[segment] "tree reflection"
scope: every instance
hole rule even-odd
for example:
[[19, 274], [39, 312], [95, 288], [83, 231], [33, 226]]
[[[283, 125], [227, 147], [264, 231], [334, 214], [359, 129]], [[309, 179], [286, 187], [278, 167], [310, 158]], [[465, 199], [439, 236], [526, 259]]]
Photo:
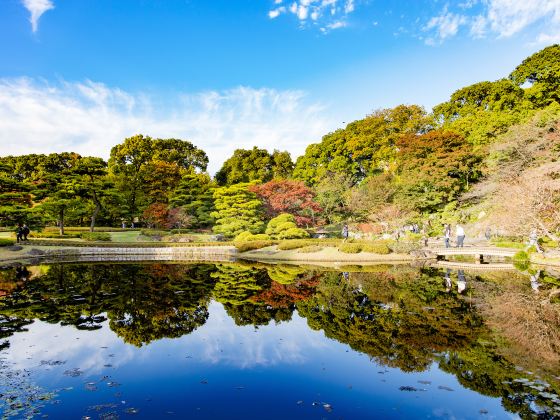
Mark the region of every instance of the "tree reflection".
[[75, 326], [80, 329], [98, 329], [109, 316], [111, 328], [127, 342], [139, 346], [164, 337], [178, 337], [191, 332], [205, 322], [208, 316], [207, 307], [213, 287], [210, 275], [213, 266], [154, 265], [125, 265], [111, 264], [79, 265], [57, 264], [49, 266], [40, 277], [19, 285], [0, 301], [0, 311], [4, 316], [27, 320], [39, 319], [48, 322]]
[[369, 355], [384, 365], [397, 367], [405, 371], [424, 370], [433, 360], [433, 353], [440, 351], [459, 348], [475, 339], [480, 332], [481, 320], [465, 300], [453, 293], [447, 293], [442, 285], [441, 278], [433, 269], [419, 270], [407, 267], [367, 273], [350, 273], [347, 281], [340, 273], [332, 272], [324, 275], [315, 295], [310, 299], [296, 304], [300, 314], [306, 317], [311, 328], [324, 330], [327, 336], [348, 344], [354, 349]]
[[[270, 266], [232, 263], [215, 265], [133, 264], [57, 264], [28, 268], [20, 266], [0, 271], [0, 340], [22, 330], [35, 319], [90, 330], [101, 328], [108, 319], [110, 326], [125, 342], [140, 346], [165, 337], [172, 338], [188, 334], [206, 323], [209, 315], [208, 308], [211, 299], [219, 301], [237, 325], [261, 326], [291, 320], [295, 309], [313, 330], [323, 330], [328, 337], [349, 345], [385, 366], [397, 367], [404, 371], [422, 371], [436, 361], [442, 369], [455, 375], [463, 386], [484, 394], [502, 398], [504, 407], [527, 416], [534, 414], [532, 403], [551, 404], [517, 380], [525, 374], [511, 362], [503, 342], [493, 341], [496, 335], [484, 327], [480, 312], [472, 302], [481, 302], [485, 295], [499, 296], [495, 289], [505, 287], [507, 274], [476, 277], [433, 269], [404, 266], [379, 266], [362, 269], [347, 267], [344, 272], [308, 270], [292, 266]], [[549, 294], [558, 288], [554, 278], [539, 273], [540, 290]], [[531, 295], [536, 294], [522, 274], [509, 281], [518, 289], [520, 281]], [[458, 285], [468, 280], [469, 286], [464, 292]]]

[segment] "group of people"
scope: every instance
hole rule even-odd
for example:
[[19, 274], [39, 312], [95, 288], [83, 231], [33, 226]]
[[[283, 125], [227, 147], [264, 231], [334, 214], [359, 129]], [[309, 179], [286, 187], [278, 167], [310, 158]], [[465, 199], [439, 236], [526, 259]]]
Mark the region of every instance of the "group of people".
[[[459, 224], [457, 224], [455, 229], [456, 239], [456, 247], [464, 247], [465, 232], [463, 227]], [[450, 224], [445, 224], [444, 229], [444, 240], [446, 249], [451, 247], [452, 228]]]
[[19, 223], [16, 229], [16, 235], [17, 243], [19, 243], [23, 241], [27, 241], [27, 236], [29, 235], [30, 231], [29, 227], [24, 223], [23, 225]]

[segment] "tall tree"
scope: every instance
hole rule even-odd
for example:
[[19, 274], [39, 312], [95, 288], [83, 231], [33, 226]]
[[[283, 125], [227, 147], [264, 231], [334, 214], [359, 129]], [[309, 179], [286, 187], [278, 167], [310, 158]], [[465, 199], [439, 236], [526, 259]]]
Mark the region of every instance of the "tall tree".
[[560, 45], [555, 44], [541, 50], [527, 58], [511, 73], [509, 77], [517, 86], [530, 85], [526, 90], [526, 95], [528, 99], [538, 107], [541, 108], [546, 106], [553, 102], [560, 103]]
[[213, 230], [216, 233], [225, 235], [227, 237], [235, 237], [240, 233], [246, 231], [253, 233], [260, 233], [264, 229], [263, 212], [262, 203], [253, 192], [249, 191], [250, 184], [246, 183], [242, 183], [226, 187], [221, 187], [214, 190], [214, 202], [216, 211], [211, 214], [216, 220]]
[[351, 123], [344, 129], [340, 129], [323, 137], [321, 143], [308, 145], [304, 155], [298, 158], [292, 177], [305, 181], [309, 185], [316, 185], [330, 173], [335, 173], [349, 175], [354, 182], [358, 182], [376, 171], [390, 169], [394, 164], [397, 151], [395, 145], [398, 138], [403, 134], [417, 133], [424, 132], [430, 128], [431, 121], [421, 107], [414, 105], [401, 105], [394, 108], [378, 110], [365, 118]]
[[271, 155], [267, 150], [258, 148], [256, 146], [249, 150], [241, 149], [235, 149], [233, 156], [226, 160], [221, 168], [216, 174], [215, 178], [218, 184], [223, 186], [254, 181], [265, 182], [269, 181], [275, 177], [286, 177], [290, 175], [293, 164], [290, 156], [288, 152], [283, 152], [275, 151]]
[[199, 149], [190, 142], [177, 139], [153, 139], [147, 136], [138, 135], [125, 139], [123, 143], [112, 148], [109, 163], [109, 167], [116, 180], [117, 187], [124, 197], [127, 204], [129, 217], [132, 221], [146, 205], [156, 202], [167, 204], [170, 194], [178, 185], [182, 176], [197, 170], [205, 171], [208, 159], [204, 151]]
[[0, 163], [0, 223], [4, 226], [24, 221], [29, 212], [32, 204], [30, 192], [30, 186], [21, 181], [13, 179], [10, 173], [7, 165]]
[[215, 185], [206, 173], [188, 173], [182, 179], [170, 198], [170, 205], [174, 208], [182, 208], [193, 218], [192, 225], [198, 227], [206, 227], [211, 225], [214, 220], [211, 214], [214, 210], [214, 205], [213, 190]]
[[400, 159], [398, 173], [400, 189], [399, 193], [400, 199], [403, 205], [414, 208], [422, 212], [437, 210], [449, 202], [456, 199], [460, 193], [466, 190], [471, 182], [477, 180], [481, 174], [480, 168], [481, 156], [473, 152], [471, 146], [458, 134], [448, 131], [436, 130], [423, 135], [413, 135], [403, 136], [398, 143]]
[[315, 216], [322, 210], [320, 205], [314, 201], [315, 193], [301, 181], [289, 180], [277, 180], [275, 179], [264, 184], [251, 186], [249, 190], [255, 193], [262, 201], [268, 218], [272, 218], [284, 213], [292, 214], [299, 226], [309, 225], [315, 221]]
[[90, 218], [90, 231], [93, 232], [95, 227], [97, 217], [102, 209], [102, 198], [113, 193], [113, 186], [108, 177], [107, 164], [103, 159], [94, 157], [86, 157], [79, 160], [73, 172], [80, 177], [79, 181], [81, 185], [79, 193], [81, 197], [91, 201], [93, 205], [93, 209]]

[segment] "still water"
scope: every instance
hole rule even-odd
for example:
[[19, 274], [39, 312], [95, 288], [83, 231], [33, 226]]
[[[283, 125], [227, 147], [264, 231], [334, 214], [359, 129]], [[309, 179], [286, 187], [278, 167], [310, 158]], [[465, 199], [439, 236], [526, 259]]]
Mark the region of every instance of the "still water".
[[557, 311], [558, 279], [552, 272], [467, 272], [405, 266], [349, 267], [334, 271], [294, 267], [235, 264], [58, 264], [5, 268], [0, 273], [0, 410], [4, 418], [107, 419], [128, 418], [265, 419], [479, 418], [555, 418], [560, 416], [558, 346], [554, 336], [538, 345], [547, 350], [535, 351], [535, 343], [518, 340], [496, 312], [495, 307], [507, 297], [509, 307], [546, 301], [546, 310]]

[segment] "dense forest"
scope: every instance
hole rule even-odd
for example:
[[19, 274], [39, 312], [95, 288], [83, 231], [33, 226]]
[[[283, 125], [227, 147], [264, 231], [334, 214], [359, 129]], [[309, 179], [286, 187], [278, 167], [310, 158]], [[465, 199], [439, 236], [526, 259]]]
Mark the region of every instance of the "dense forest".
[[489, 227], [508, 235], [524, 235], [536, 227], [546, 236], [558, 241], [560, 221], [560, 45], [552, 45], [527, 58], [501, 80], [478, 83], [456, 90], [447, 101], [436, 106], [429, 112], [417, 105], [405, 105], [379, 110], [323, 137], [319, 143], [310, 144], [303, 155], [294, 162], [288, 152], [275, 150], [271, 152], [255, 147], [250, 150], [237, 149], [213, 178], [207, 173], [208, 155], [188, 141], [176, 139], [158, 139], [136, 134], [112, 148], [108, 162], [96, 157], [84, 157], [72, 152], [0, 157], [0, 226], [8, 227], [24, 221], [35, 227], [57, 225], [64, 234], [64, 226], [119, 226], [123, 223], [162, 228], [212, 229], [226, 237], [234, 237], [240, 234], [274, 235], [274, 229], [264, 234], [268, 221], [279, 216], [277, 235], [302, 237], [301, 228], [341, 223], [368, 224], [383, 232], [389, 232], [405, 224], [418, 223], [430, 233], [440, 233], [443, 223], [463, 222], [474, 235]]

